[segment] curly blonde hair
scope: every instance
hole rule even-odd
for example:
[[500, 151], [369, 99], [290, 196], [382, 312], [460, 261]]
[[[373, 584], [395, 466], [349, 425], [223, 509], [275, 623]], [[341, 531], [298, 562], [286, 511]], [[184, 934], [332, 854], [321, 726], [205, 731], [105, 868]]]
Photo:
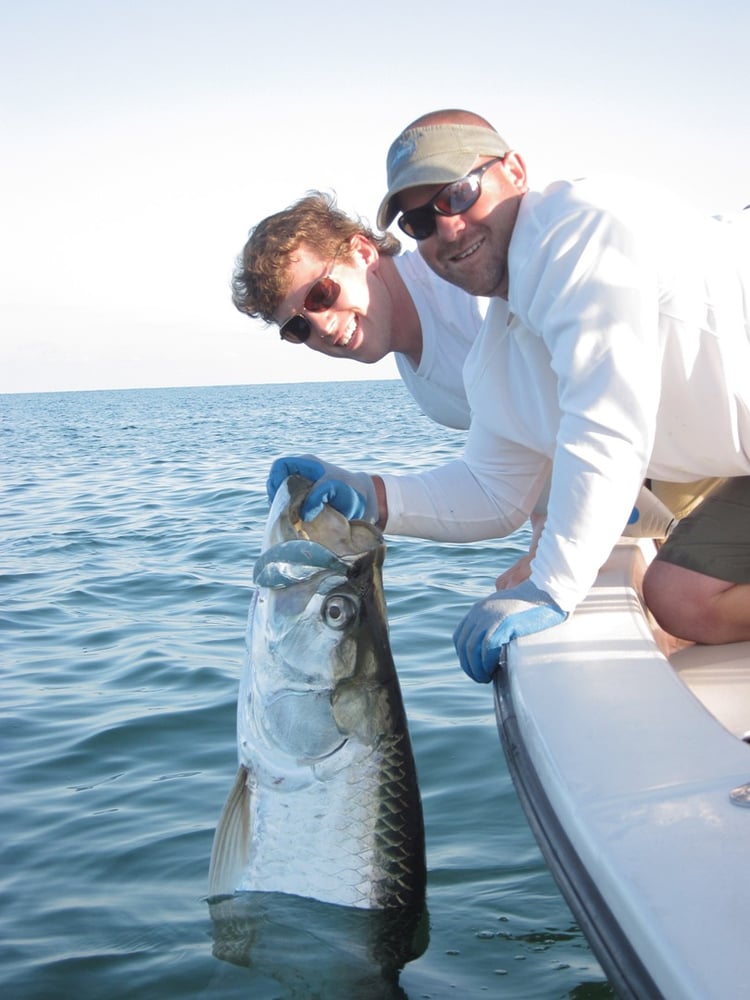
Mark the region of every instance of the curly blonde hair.
[[237, 259], [232, 279], [232, 300], [238, 311], [272, 324], [279, 304], [286, 295], [291, 283], [289, 269], [293, 255], [303, 244], [324, 259], [331, 258], [338, 252], [339, 259], [346, 260], [349, 250], [343, 244], [357, 234], [363, 235], [372, 242], [382, 255], [395, 256], [400, 250], [400, 242], [390, 233], [376, 234], [360, 220], [351, 217], [337, 207], [333, 196], [314, 190], [291, 206], [264, 219], [251, 230], [247, 242]]

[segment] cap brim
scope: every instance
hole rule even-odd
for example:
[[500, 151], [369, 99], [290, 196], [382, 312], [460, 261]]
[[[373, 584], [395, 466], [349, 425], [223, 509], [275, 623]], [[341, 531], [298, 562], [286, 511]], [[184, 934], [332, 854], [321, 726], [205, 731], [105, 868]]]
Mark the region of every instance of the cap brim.
[[377, 224], [381, 230], [385, 230], [400, 212], [396, 197], [403, 192], [415, 187], [443, 186], [465, 177], [474, 164], [478, 154], [472, 151], [467, 153], [462, 159], [449, 169], [442, 163], [432, 163], [428, 160], [412, 165], [410, 169], [404, 172], [390, 188], [380, 205], [377, 216]]

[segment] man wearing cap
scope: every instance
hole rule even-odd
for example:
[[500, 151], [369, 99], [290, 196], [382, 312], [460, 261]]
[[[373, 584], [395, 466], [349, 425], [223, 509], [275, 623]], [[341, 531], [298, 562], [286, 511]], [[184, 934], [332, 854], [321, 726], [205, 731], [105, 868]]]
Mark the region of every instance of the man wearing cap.
[[493, 594], [473, 606], [453, 636], [463, 669], [476, 680], [489, 681], [507, 641], [563, 622], [585, 595], [618, 538], [643, 478], [676, 483], [721, 476], [729, 480], [676, 527], [647, 574], [643, 592], [663, 628], [683, 639], [704, 642], [750, 640], [750, 211], [725, 220], [705, 219], [668, 194], [631, 181], [609, 179], [556, 182], [541, 192], [529, 190], [524, 162], [483, 118], [453, 110], [426, 114], [400, 133], [388, 153], [388, 190], [377, 216], [382, 229], [397, 217], [402, 230], [417, 240], [421, 256], [440, 277], [474, 294], [493, 297], [484, 324], [464, 367], [464, 381], [473, 416], [463, 459], [421, 475], [369, 477], [320, 464], [320, 489], [336, 494], [330, 480], [361, 493], [367, 513], [389, 532], [452, 541], [483, 539], [490, 525], [510, 533], [524, 520], [552, 470], [548, 515], [527, 582]]

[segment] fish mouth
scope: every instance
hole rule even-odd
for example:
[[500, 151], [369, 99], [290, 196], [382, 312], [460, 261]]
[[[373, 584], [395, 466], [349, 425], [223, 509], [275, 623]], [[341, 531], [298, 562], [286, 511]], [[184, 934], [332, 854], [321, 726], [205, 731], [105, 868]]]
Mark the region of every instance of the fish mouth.
[[346, 573], [346, 563], [328, 548], [310, 539], [295, 538], [290, 540], [282, 541], [266, 550], [256, 561], [253, 575], [254, 583], [260, 587], [268, 587], [272, 589], [282, 589], [309, 579], [322, 571], [338, 571]]

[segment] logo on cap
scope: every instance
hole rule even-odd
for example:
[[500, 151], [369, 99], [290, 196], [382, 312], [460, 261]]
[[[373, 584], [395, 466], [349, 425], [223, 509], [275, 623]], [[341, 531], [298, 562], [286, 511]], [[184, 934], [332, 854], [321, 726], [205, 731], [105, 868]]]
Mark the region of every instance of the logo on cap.
[[408, 160], [416, 152], [417, 144], [417, 138], [413, 132], [409, 135], [403, 134], [397, 138], [392, 146], [389, 165], [391, 173], [395, 172], [403, 160]]

